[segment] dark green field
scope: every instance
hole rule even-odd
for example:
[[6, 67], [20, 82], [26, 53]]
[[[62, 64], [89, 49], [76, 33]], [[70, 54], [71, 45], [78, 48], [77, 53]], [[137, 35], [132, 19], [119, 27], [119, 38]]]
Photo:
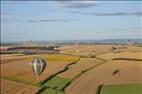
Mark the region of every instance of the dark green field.
[[63, 78], [55, 76], [55, 77], [50, 80], [41, 86], [47, 88], [40, 94], [64, 94], [63, 91], [64, 87], [72, 80], [64, 78]]

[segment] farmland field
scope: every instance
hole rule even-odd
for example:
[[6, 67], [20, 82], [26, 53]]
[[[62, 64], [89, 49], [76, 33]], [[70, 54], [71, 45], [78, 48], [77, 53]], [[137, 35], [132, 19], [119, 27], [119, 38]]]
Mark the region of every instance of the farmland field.
[[76, 45], [72, 45], [74, 46], [66, 46], [59, 49], [63, 52], [61, 53], [71, 54], [83, 56], [87, 56], [91, 54], [95, 55], [105, 53], [110, 52], [110, 51], [113, 46], [114, 45], [78, 45], [80, 46]]
[[[94, 55], [98, 55], [111, 52], [113, 51], [116, 52], [130, 52], [128, 51], [133, 52], [137, 52], [142, 51], [142, 47], [135, 46], [121, 45], [75, 45], [71, 46], [67, 46], [59, 48], [60, 49], [62, 53], [71, 54], [83, 56], [87, 56], [91, 54]], [[114, 47], [115, 49], [112, 48]]]
[[11, 81], [2, 79], [0, 80], [1, 84], [1, 90], [0, 88], [1, 94], [28, 94], [26, 93], [31, 94], [35, 94], [38, 90], [38, 88], [36, 87], [23, 84]]
[[83, 72], [87, 69], [98, 65], [102, 63], [103, 61], [98, 59], [92, 58], [81, 58], [80, 61], [73, 65], [69, 67], [69, 68], [66, 72], [59, 74], [59, 76], [67, 78], [72, 79], [76, 76], [82, 72]]
[[100, 55], [98, 55], [98, 57], [106, 60], [111, 60], [117, 58], [122, 58], [135, 59], [141, 59], [141, 62], [142, 60], [141, 56], [142, 58], [142, 52], [122, 52], [120, 53], [112, 53]]
[[101, 90], [100, 94], [125, 94], [123, 93], [128, 94], [141, 94], [142, 92], [142, 85], [140, 84], [129, 84], [125, 85], [111, 85], [103, 86]]
[[65, 86], [70, 82], [70, 79], [60, 77], [56, 76], [55, 77], [42, 85], [43, 87], [47, 87], [45, 88], [47, 89], [40, 94], [54, 94], [55, 93], [56, 94], [57, 91], [59, 94], [64, 92], [62, 91]]
[[[114, 61], [108, 62], [89, 71], [84, 74], [72, 82], [70, 86], [67, 87], [65, 91], [66, 93], [67, 94], [92, 94], [96, 93], [97, 89], [98, 86], [102, 84], [106, 85], [119, 84], [135, 84], [137, 83], [142, 84], [142, 72], [141, 70], [142, 66], [141, 61], [127, 61], [117, 60], [119, 61]], [[113, 72], [118, 70], [118, 73], [117, 73], [113, 75]]]
[[[11, 92], [14, 94], [35, 94], [37, 91], [37, 94], [96, 94], [98, 87], [99, 86], [103, 84], [103, 86], [101, 90], [101, 94], [115, 94], [113, 90], [117, 90], [119, 89], [118, 85], [126, 85], [124, 88], [130, 88], [126, 86], [129, 85], [134, 84], [135, 86], [130, 86], [131, 90], [135, 89], [135, 87], [142, 84], [142, 69], [141, 71], [142, 65], [142, 48], [137, 46], [127, 45], [75, 45], [71, 45], [69, 46], [64, 46], [57, 48], [60, 50], [60, 54], [34, 54], [30, 55], [24, 54], [1, 54], [1, 86], [2, 84], [1, 90], [2, 94], [11, 94]], [[42, 58], [47, 61], [47, 66], [45, 70], [41, 75], [37, 77], [32, 71], [31, 69], [30, 62], [36, 57]], [[14, 89], [12, 88], [17, 87], [19, 88]], [[117, 86], [113, 88], [111, 86]], [[19, 89], [24, 88], [21, 90]]]
[[[32, 56], [30, 57], [26, 56], [28, 57], [22, 60], [17, 60], [16, 62], [16, 60], [9, 63], [3, 63], [1, 65], [1, 77], [6, 79], [17, 80], [22, 82], [23, 81], [25, 83], [34, 84], [38, 84], [38, 83], [46, 78], [50, 77], [53, 74], [65, 68], [63, 67], [70, 63], [74, 62], [79, 58], [77, 57], [70, 56], [64, 55], [40, 55], [37, 57], [41, 57], [45, 59], [46, 60], [47, 58], [47, 65], [48, 63], [47, 67], [42, 75], [37, 79], [36, 75], [32, 72], [30, 67], [30, 63], [32, 60]], [[24, 57], [22, 56], [16, 56], [19, 57]], [[3, 58], [2, 61], [3, 62]], [[14, 57], [15, 59], [15, 56]]]

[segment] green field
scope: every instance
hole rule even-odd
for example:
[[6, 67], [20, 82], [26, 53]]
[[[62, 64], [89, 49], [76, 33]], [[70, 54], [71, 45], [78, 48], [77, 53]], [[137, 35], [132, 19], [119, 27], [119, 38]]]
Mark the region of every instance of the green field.
[[63, 91], [64, 87], [72, 80], [64, 78], [55, 76], [55, 77], [51, 79], [44, 84], [43, 83], [42, 87], [46, 87], [46, 89], [40, 94], [64, 94]]
[[132, 84], [128, 85], [107, 85], [102, 87], [100, 94], [142, 94], [142, 84]]

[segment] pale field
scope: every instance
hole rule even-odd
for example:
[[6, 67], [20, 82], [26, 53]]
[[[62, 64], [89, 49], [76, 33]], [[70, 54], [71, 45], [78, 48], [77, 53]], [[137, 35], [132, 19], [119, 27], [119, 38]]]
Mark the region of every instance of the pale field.
[[[107, 63], [105, 63], [89, 71], [82, 75], [78, 78], [73, 81], [65, 90], [65, 93], [68, 94], [95, 94], [98, 86], [102, 84], [106, 85], [111, 84], [132, 84], [141, 83], [142, 85], [142, 63], [139, 61], [126, 61], [119, 60], [115, 61], [111, 61]], [[119, 72], [117, 74], [113, 75], [113, 73], [115, 70], [119, 70]]]
[[137, 59], [141, 59], [142, 61], [142, 51], [138, 51], [140, 52], [127, 52], [113, 53], [109, 53], [101, 55], [96, 56], [98, 57], [106, 60], [111, 60], [115, 58], [124, 58]]
[[121, 52], [126, 51], [126, 52], [129, 51], [127, 52], [132, 51], [130, 52], [134, 51], [139, 52], [137, 51], [142, 51], [142, 47], [135, 46], [129, 45], [74, 45], [70, 46], [65, 46], [58, 49], [61, 50], [61, 53], [70, 54], [87, 56], [90, 54], [94, 55], [98, 55], [106, 53], [112, 52], [112, 47], [113, 47], [117, 48], [113, 51], [115, 52], [118, 52], [123, 51]]
[[81, 58], [80, 61], [75, 64], [71, 65], [68, 70], [58, 75], [58, 76], [67, 78], [72, 79], [82, 72], [83, 71], [87, 69], [97, 65], [103, 62], [103, 61], [98, 59], [92, 58]]
[[[82, 55], [95, 54], [95, 55], [105, 53], [110, 52], [110, 51], [113, 46], [114, 45], [74, 45], [70, 46], [66, 46], [59, 49], [63, 52], [61, 53], [73, 54], [78, 55]], [[76, 51], [79, 50], [79, 52]]]
[[123, 47], [127, 47], [123, 49], [124, 48], [120, 49], [117, 49], [116, 52], [137, 52], [142, 51], [142, 47], [135, 46], [131, 45], [127, 45]]
[[35, 94], [38, 90], [38, 88], [33, 86], [26, 85], [21, 83], [19, 83], [12, 81], [2, 79], [0, 80], [1, 86], [0, 90], [1, 94]]

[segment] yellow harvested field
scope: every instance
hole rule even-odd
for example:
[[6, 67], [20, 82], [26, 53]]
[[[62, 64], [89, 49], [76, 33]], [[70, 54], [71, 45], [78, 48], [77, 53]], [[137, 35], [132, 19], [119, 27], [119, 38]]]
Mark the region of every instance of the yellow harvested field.
[[67, 78], [72, 79], [79, 74], [87, 69], [102, 63], [103, 61], [98, 59], [92, 58], [81, 58], [80, 61], [75, 64], [71, 65], [67, 71], [60, 74], [58, 76]]
[[2, 79], [0, 80], [1, 84], [1, 88], [0, 89], [1, 93], [0, 94], [35, 94], [38, 90], [38, 88], [33, 86], [27, 85], [20, 83], [19, 83], [12, 81]]
[[[95, 68], [87, 72], [78, 78], [73, 81], [65, 90], [65, 93], [68, 94], [95, 94], [98, 86], [102, 84], [106, 85], [111, 84], [132, 84], [141, 83], [142, 85], [142, 63], [139, 61], [126, 61], [118, 60], [116, 61], [111, 61], [107, 63], [102, 64], [102, 65]], [[117, 71], [117, 73], [113, 73]]]
[[61, 53], [65, 53], [78, 55], [82, 55], [95, 54], [95, 55], [105, 53], [110, 52], [110, 51], [113, 46], [114, 45], [74, 45], [70, 46], [66, 46], [59, 49], [63, 52]]

